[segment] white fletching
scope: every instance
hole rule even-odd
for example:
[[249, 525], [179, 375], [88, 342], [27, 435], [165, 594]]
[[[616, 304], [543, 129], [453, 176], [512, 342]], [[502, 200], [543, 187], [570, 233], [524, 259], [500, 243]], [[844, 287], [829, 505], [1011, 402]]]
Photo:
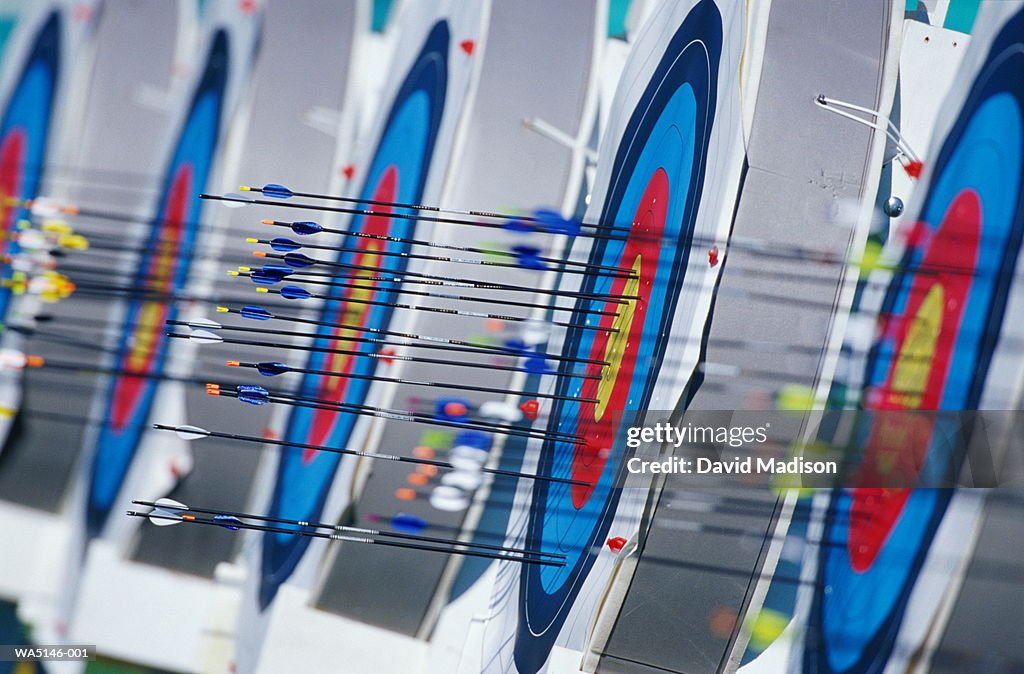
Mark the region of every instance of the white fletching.
[[188, 508], [185, 504], [169, 498], [164, 497], [155, 501], [156, 507], [161, 508], [168, 508], [180, 510], [188, 510]]
[[190, 339], [201, 344], [214, 344], [223, 342], [223, 338], [221, 336], [207, 330], [199, 329], [194, 329], [190, 335]]
[[466, 445], [458, 445], [452, 449], [449, 455], [449, 462], [453, 465], [459, 465], [455, 462], [470, 462], [474, 465], [481, 466], [485, 464], [488, 458], [488, 451]]
[[528, 346], [536, 346], [547, 341], [549, 337], [549, 332], [548, 328], [543, 322], [532, 320], [525, 324], [520, 334], [520, 339]]
[[449, 512], [457, 512], [467, 509], [470, 503], [469, 497], [461, 490], [454, 486], [443, 485], [435, 487], [431, 495], [429, 501], [432, 507], [439, 510]]
[[229, 208], [240, 208], [249, 205], [252, 201], [252, 200], [239, 193], [234, 192], [223, 195], [230, 200], [222, 200], [220, 203]]
[[473, 491], [480, 487], [483, 482], [483, 477], [479, 470], [458, 470], [447, 473], [441, 477], [441, 484], [455, 487], [465, 491]]
[[478, 412], [480, 416], [500, 419], [512, 423], [520, 421], [523, 417], [522, 411], [514, 405], [500, 401], [488, 401], [481, 405]]
[[12, 349], [0, 349], [0, 369], [20, 369], [24, 368], [27, 362], [27, 357], [23, 352]]
[[178, 426], [175, 430], [176, 435], [180, 438], [189, 441], [208, 437], [209, 432], [205, 429], [199, 427], [188, 425], [184, 425], [182, 426]]

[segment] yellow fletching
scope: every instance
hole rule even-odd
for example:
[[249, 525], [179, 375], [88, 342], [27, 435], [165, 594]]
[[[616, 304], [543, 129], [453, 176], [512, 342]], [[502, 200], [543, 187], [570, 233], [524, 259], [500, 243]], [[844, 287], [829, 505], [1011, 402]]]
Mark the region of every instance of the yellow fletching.
[[69, 226], [67, 222], [62, 220], [51, 219], [43, 222], [41, 226], [42, 231], [49, 233], [61, 234], [68, 235], [73, 234], [73, 229]]

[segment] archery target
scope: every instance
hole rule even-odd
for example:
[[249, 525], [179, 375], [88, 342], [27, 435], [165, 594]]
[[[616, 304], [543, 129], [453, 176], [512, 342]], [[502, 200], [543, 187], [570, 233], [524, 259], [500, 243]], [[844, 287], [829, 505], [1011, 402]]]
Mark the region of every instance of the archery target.
[[[435, 190], [451, 149], [455, 128], [464, 107], [470, 72], [468, 54], [459, 51], [459, 40], [470, 25], [474, 31], [481, 18], [478, 6], [445, 12], [424, 4], [403, 17], [403, 25], [420, 26], [421, 36], [410, 48], [393, 93], [383, 108], [376, 143], [370, 148], [359, 198], [420, 204]], [[342, 455], [291, 448], [282, 448], [268, 510], [272, 516], [307, 521], [323, 518], [342, 464]], [[374, 303], [396, 301], [398, 283], [375, 281], [362, 288], [332, 288], [319, 310], [318, 321], [349, 326], [345, 328], [319, 327], [314, 345], [367, 353], [377, 351], [372, 343], [343, 341], [365, 329], [386, 330], [394, 319], [394, 308]], [[358, 415], [299, 408], [289, 410], [283, 436], [285, 440], [343, 448], [358, 444]], [[262, 536], [258, 598], [260, 609], [268, 608], [279, 587], [294, 574], [311, 542], [308, 538], [285, 533]], [[371, 266], [384, 274], [404, 272], [409, 259], [393, 254], [409, 252], [409, 244], [358, 237], [341, 237], [338, 243], [344, 248], [333, 261], [345, 266], [338, 273], [364, 275]], [[362, 405], [374, 389], [369, 379], [330, 377], [307, 374], [301, 380], [300, 393], [331, 401]], [[402, 238], [413, 237], [417, 231], [416, 220], [357, 215], [346, 223], [345, 230]], [[380, 359], [315, 353], [307, 361], [305, 368], [374, 376]], [[375, 212], [409, 214], [411, 209], [374, 206]]]
[[[511, 656], [518, 672], [540, 672], [566, 624], [590, 620], [595, 591], [585, 589], [611, 529], [628, 536], [635, 530], [638, 501], [619, 498], [627, 455], [623, 434], [637, 410], [674, 408], [699, 359], [699, 340], [709, 316], [712, 292], [719, 268], [709, 268], [707, 250], [716, 241], [724, 250], [743, 164], [735, 70], [741, 44], [739, 8], [705, 0], [685, 7], [665, 7], [650, 21], [646, 44], [641, 38], [626, 69], [603, 145], [597, 183], [585, 221], [598, 224], [596, 238], [577, 237], [569, 256], [574, 260], [626, 270], [632, 275], [591, 275], [582, 280], [562, 278], [560, 288], [614, 298], [631, 298], [621, 305], [605, 301], [578, 301], [572, 321], [587, 327], [568, 329], [547, 348], [563, 355], [608, 362], [609, 367], [587, 366], [586, 373], [601, 375], [599, 380], [574, 378], [563, 360], [557, 383], [545, 385], [572, 400], [555, 400], [547, 416], [546, 431], [583, 436], [585, 447], [553, 440], [507, 444], [504, 451], [537, 455], [537, 473], [591, 482], [591, 487], [559, 485], [538, 481], [518, 495], [529, 499], [528, 514], [510, 525], [524, 547], [567, 555], [564, 568], [522, 565], [518, 573], [518, 594]], [[584, 311], [589, 308], [617, 312], [618, 316], [595, 316]]]
[[[992, 43], [947, 134], [934, 151], [917, 222], [888, 254], [896, 269], [881, 283], [879, 338], [865, 359], [865, 408], [883, 410], [924, 409], [969, 410], [1002, 399], [1005, 406], [1013, 385], [989, 367], [997, 351], [1017, 268], [1024, 223], [1024, 201], [1021, 197], [1022, 159], [1024, 152], [1024, 81], [1018, 76], [1024, 66], [1024, 13], [1018, 12], [1002, 26]], [[811, 628], [819, 637], [805, 648], [804, 667], [811, 671], [846, 672], [877, 671], [892, 657], [905, 613], [935, 537], [954, 496], [953, 490], [897, 490], [855, 489], [837, 496], [830, 506], [819, 561], [818, 581], [823, 590], [815, 596], [810, 613]], [[902, 457], [924, 470], [954, 474], [960, 467], [940, 441], [941, 429], [924, 427], [926, 453], [919, 457]], [[885, 429], [867, 428], [866, 457], [878, 447], [874, 436]], [[990, 396], [993, 389], [1002, 389], [1002, 395]]]
[[[446, 21], [436, 22], [394, 99], [360, 198], [366, 199], [418, 203], [421, 198], [444, 108], [450, 35]], [[314, 521], [323, 508], [341, 455], [287, 447], [282, 452], [271, 508], [274, 517]], [[332, 348], [336, 340], [358, 334], [358, 329], [386, 329], [394, 309], [390, 307], [345, 302], [348, 298], [371, 301], [391, 296], [375, 288], [395, 288], [397, 283], [371, 282], [375, 290], [332, 287], [320, 312], [319, 321], [352, 325], [352, 329], [319, 327], [315, 347]], [[285, 440], [336, 447], [347, 447], [357, 415], [301, 408], [290, 411]], [[309, 543], [308, 538], [278, 533], [263, 537], [263, 576], [260, 593], [261, 606], [266, 607], [275, 596], [277, 587], [290, 576]], [[343, 241], [346, 247], [359, 252], [340, 252], [336, 261], [348, 265], [378, 266], [390, 272], [400, 272], [405, 269], [406, 258], [373, 255], [377, 252], [407, 252], [409, 245], [360, 237]], [[303, 394], [341, 403], [363, 403], [370, 381], [305, 374], [300, 389]], [[368, 376], [376, 370], [377, 359], [314, 352], [306, 368]], [[348, 229], [377, 236], [411, 237], [416, 222], [381, 216], [355, 216]], [[374, 352], [373, 344], [354, 342], [342, 348], [369, 353]], [[389, 207], [377, 208], [386, 214], [396, 210]]]
[[[53, 10], [46, 15], [35, 32], [21, 71], [7, 100], [0, 126], [0, 200], [0, 229], [4, 234], [0, 244], [0, 254], [14, 256], [18, 251], [18, 244], [10, 236], [18, 220], [26, 215], [23, 208], [6, 204], [6, 198], [31, 199], [37, 195], [44, 171], [54, 102], [60, 75], [60, 55], [62, 35], [62, 21], [60, 12]], [[0, 316], [6, 315], [12, 291], [5, 287], [0, 289]], [[5, 265], [4, 276], [9, 276], [10, 267]]]
[[[200, 226], [201, 202], [197, 195], [207, 185], [221, 133], [221, 124], [230, 72], [230, 46], [227, 32], [219, 29], [212, 38], [204, 65], [164, 176], [157, 213], [135, 270], [133, 286], [159, 293], [179, 293], [187, 283]], [[89, 533], [96, 536], [102, 529], [127, 473], [147, 423], [159, 383], [155, 376], [113, 376], [106, 385], [104, 417], [111, 422], [102, 426], [96, 439], [96, 452], [90, 475], [87, 520]], [[177, 304], [161, 299], [132, 299], [128, 303], [121, 325], [122, 329], [114, 361], [117, 368], [144, 375], [159, 375], [164, 372], [169, 344], [166, 335], [166, 321], [177, 319]]]

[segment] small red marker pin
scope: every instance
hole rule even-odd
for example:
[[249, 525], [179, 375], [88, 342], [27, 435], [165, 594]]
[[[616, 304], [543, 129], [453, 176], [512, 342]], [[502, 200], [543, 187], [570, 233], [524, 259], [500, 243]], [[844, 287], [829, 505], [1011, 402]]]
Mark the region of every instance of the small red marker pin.
[[539, 411], [539, 402], [534, 399], [532, 400], [528, 400], [520, 404], [519, 408], [523, 413], [525, 417], [531, 421], [533, 421], [537, 419]]
[[350, 180], [354, 177], [355, 171], [355, 165], [349, 164], [342, 168], [341, 171], [345, 178]]
[[468, 55], [473, 55], [475, 48], [475, 40], [465, 40], [459, 43], [460, 48]]
[[264, 439], [269, 440], [279, 440], [280, 438], [276, 431], [268, 426], [264, 426], [261, 431], [261, 435]]
[[627, 542], [628, 542], [626, 538], [620, 537], [609, 538], [606, 542], [606, 544], [610, 550], [614, 553], [618, 554], [625, 546]]
[[903, 165], [904, 169], [909, 176], [917, 180], [921, 175], [924, 167], [923, 162], [915, 160]]
[[708, 259], [710, 267], [714, 267], [718, 264], [719, 260], [719, 250], [717, 245], [713, 245], [708, 252]]
[[389, 358], [395, 355], [395, 351], [389, 348], [385, 348], [379, 352], [382, 357], [381, 359], [383, 362], [389, 365], [393, 363], [393, 358]]

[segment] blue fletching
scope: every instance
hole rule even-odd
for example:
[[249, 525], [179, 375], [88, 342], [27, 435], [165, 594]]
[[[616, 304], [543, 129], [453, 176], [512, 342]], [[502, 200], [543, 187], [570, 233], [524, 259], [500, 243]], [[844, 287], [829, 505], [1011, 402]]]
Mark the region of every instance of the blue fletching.
[[252, 271], [249, 277], [252, 282], [265, 285], [273, 285], [280, 282], [282, 280], [281, 276], [275, 274], [271, 274], [261, 271]]
[[518, 219], [511, 220], [504, 224], [504, 228], [510, 231], [519, 232], [531, 232], [536, 230], [532, 223]]
[[257, 364], [256, 370], [262, 375], [267, 376], [276, 376], [289, 371], [289, 367], [284, 364], [279, 362], [261, 362]]
[[273, 249], [280, 252], [290, 252], [298, 249], [302, 246], [288, 238], [278, 237], [271, 240], [270, 244]]
[[564, 219], [561, 214], [556, 211], [548, 209], [539, 209], [533, 212], [534, 219], [547, 230], [548, 228], [560, 226]]
[[284, 258], [288, 265], [294, 268], [302, 268], [312, 266], [316, 262], [302, 253], [287, 253]]
[[527, 354], [529, 350], [526, 344], [523, 340], [515, 338], [504, 341], [504, 347], [508, 350], [523, 354]]
[[293, 192], [283, 185], [270, 183], [263, 186], [262, 191], [263, 195], [269, 197], [285, 199], [289, 198], [293, 196]]
[[489, 434], [479, 431], [461, 431], [455, 435], [454, 442], [454, 446], [464, 445], [484, 450], [489, 450], [492, 444], [492, 440]]
[[577, 220], [563, 218], [558, 212], [546, 209], [538, 209], [533, 215], [544, 230], [551, 233], [564, 234], [570, 236], [575, 236], [579, 234], [581, 227], [581, 223]]
[[320, 232], [324, 229], [320, 224], [310, 221], [300, 221], [291, 223], [291, 230], [296, 234], [305, 236], [306, 235], [312, 235]]
[[391, 519], [391, 524], [392, 528], [401, 533], [419, 533], [426, 529], [428, 525], [427, 521], [420, 517], [406, 513], [399, 513]]
[[276, 274], [282, 277], [290, 275], [294, 273], [294, 270], [290, 267], [284, 265], [270, 264], [271, 265], [266, 265], [261, 268], [263, 272]]
[[269, 401], [267, 397], [251, 393], [239, 393], [238, 400], [253, 405], [259, 406], [267, 404]]
[[518, 263], [523, 267], [529, 269], [545, 270], [549, 268], [539, 257], [540, 249], [530, 246], [514, 246], [512, 249], [516, 255]]
[[311, 293], [306, 289], [296, 286], [283, 286], [280, 290], [280, 294], [287, 299], [308, 299], [311, 297]]
[[524, 366], [526, 371], [531, 374], [547, 374], [553, 372], [548, 366], [547, 361], [541, 356], [533, 356], [525, 359]]
[[256, 320], [268, 320], [272, 318], [272, 315], [266, 310], [260, 307], [252, 305], [245, 305], [240, 311], [240, 315], [245, 318]]
[[236, 387], [238, 395], [238, 399], [243, 402], [254, 405], [263, 405], [269, 402], [268, 398], [269, 394], [265, 388], [253, 385], [240, 385]]
[[223, 522], [223, 526], [228, 529], [234, 531], [240, 530], [240, 526], [233, 526], [233, 524], [241, 524], [242, 522], [236, 517], [228, 515], [218, 514], [213, 517], [214, 521]]

